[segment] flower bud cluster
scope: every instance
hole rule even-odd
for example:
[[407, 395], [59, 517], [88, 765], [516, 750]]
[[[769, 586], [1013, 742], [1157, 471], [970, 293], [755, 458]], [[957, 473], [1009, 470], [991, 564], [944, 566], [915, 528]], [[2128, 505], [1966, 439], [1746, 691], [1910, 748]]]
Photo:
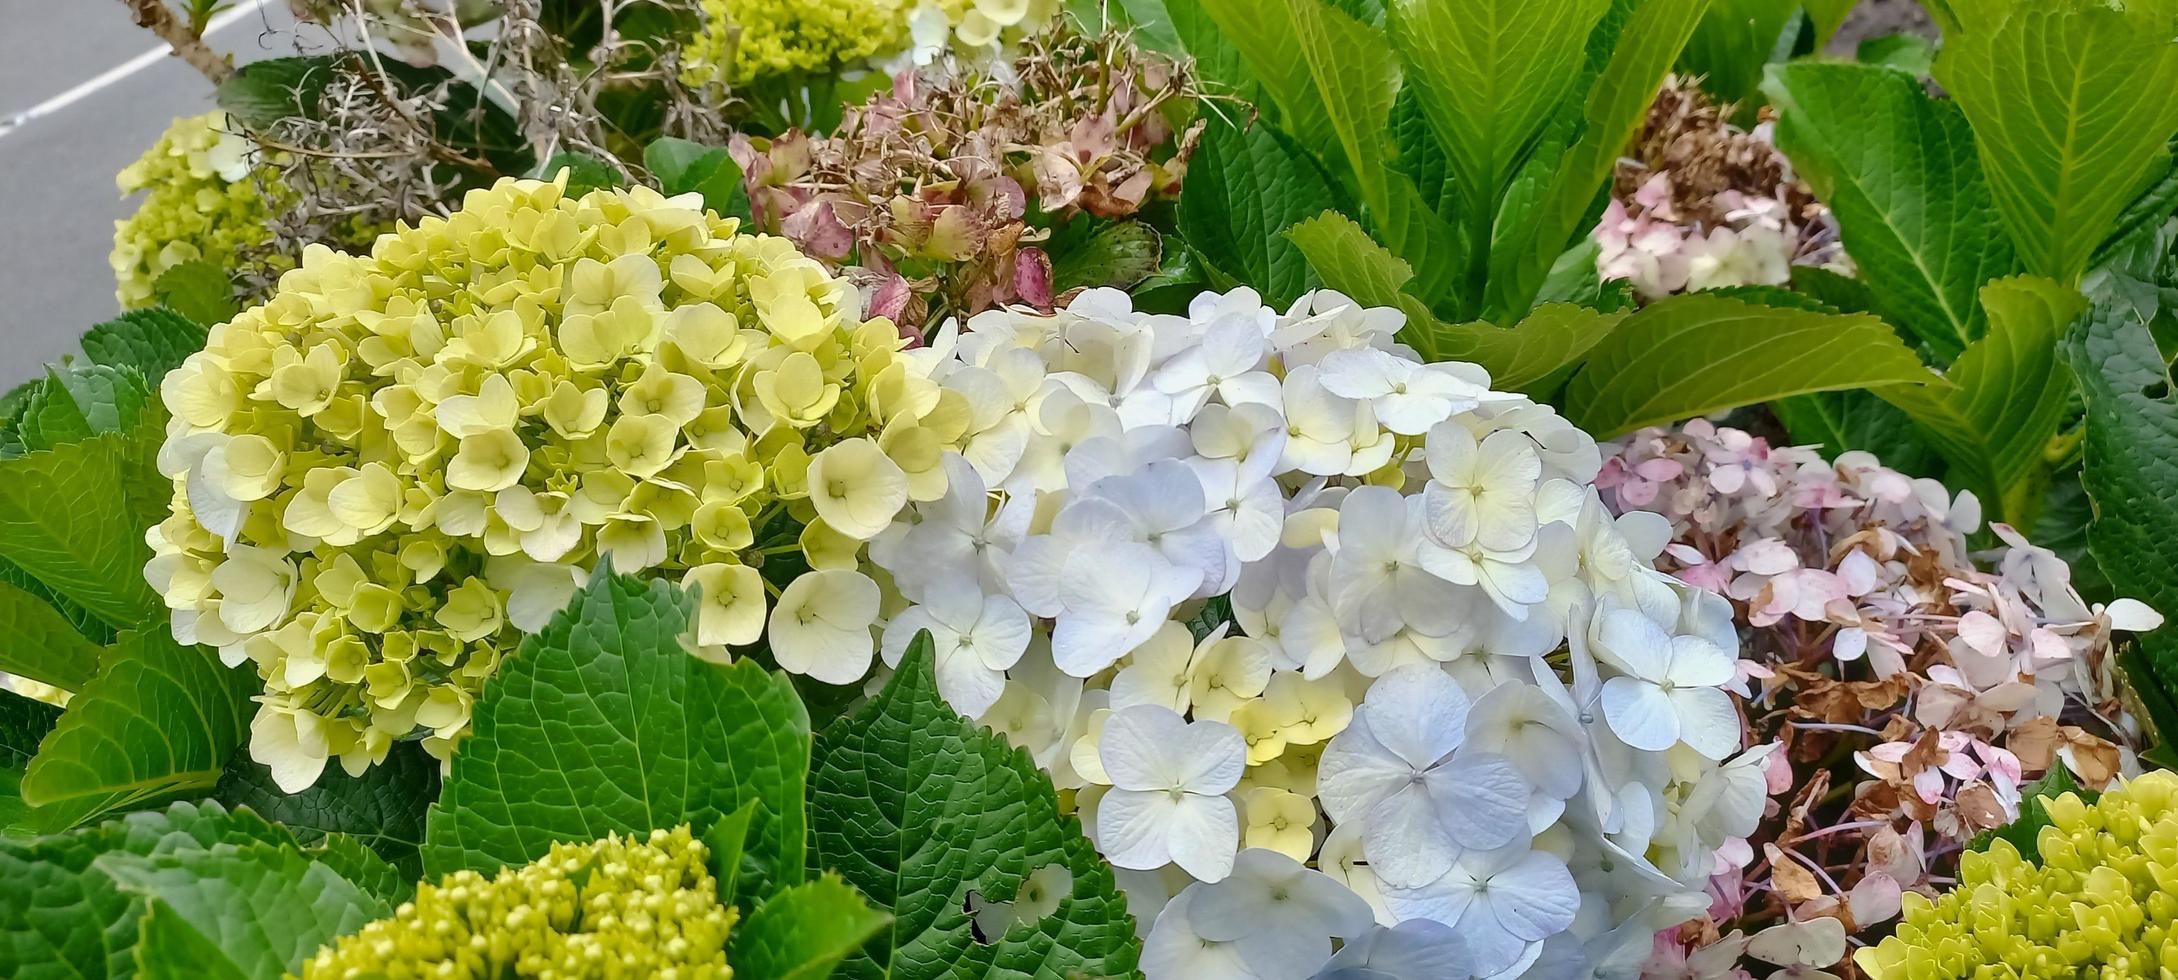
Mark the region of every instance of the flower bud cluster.
[[1904, 916], [1895, 935], [1858, 952], [1853, 959], [1871, 980], [1938, 980], [1955, 977], [2030, 978], [2141, 978], [2167, 976], [2178, 970], [2178, 775], [2158, 770], [2141, 776], [2088, 804], [2072, 793], [2045, 802], [2052, 823], [2039, 831], [2038, 860], [2026, 860], [2007, 840], [1995, 840], [1986, 852], [1964, 854], [1956, 887], [1933, 901], [1916, 894], [1906, 896]]
[[[856, 293], [783, 239], [742, 234], [695, 201], [639, 189], [566, 196], [563, 183], [509, 180], [469, 194], [460, 210], [381, 237], [368, 258], [313, 247], [270, 300], [211, 330], [207, 346], [162, 381], [172, 419], [159, 464], [175, 483], [172, 517], [146, 534], [155, 554], [145, 574], [169, 606], [176, 639], [215, 646], [230, 666], [250, 661], [265, 681], [250, 749], [290, 791], [312, 784], [332, 756], [353, 774], [382, 759], [393, 740], [417, 736], [443, 760], [468, 725], [471, 703], [501, 658], [563, 605], [599, 560], [701, 587], [696, 641], [709, 647], [751, 643], [762, 635], [770, 589], [785, 581], [787, 598], [824, 590], [792, 579], [802, 569], [852, 568], [862, 547], [910, 497], [942, 494], [939, 451], [970, 423], [963, 398], [945, 395], [901, 358], [891, 322], [861, 320]], [[758, 569], [780, 560], [769, 585]]]
[[118, 174], [115, 182], [123, 195], [149, 192], [134, 214], [115, 223], [114, 247], [110, 259], [117, 283], [117, 298], [124, 308], [142, 307], [153, 302], [153, 286], [160, 275], [178, 264], [203, 260], [231, 270], [238, 255], [252, 251], [267, 238], [274, 208], [253, 176], [250, 142], [227, 129], [223, 112], [176, 119], [149, 151]]
[[655, 977], [682, 980], [730, 980], [725, 948], [737, 911], [719, 901], [717, 887], [705, 864], [709, 852], [685, 824], [673, 830], [652, 830], [645, 840], [614, 835], [593, 843], [554, 843], [547, 855], [523, 867], [503, 869], [490, 880], [468, 869], [419, 886], [416, 896], [393, 913], [323, 948], [302, 965], [303, 980], [343, 980], [347, 978], [498, 977], [530, 978]]
[[683, 46], [684, 78], [693, 83], [716, 81], [738, 86], [773, 77], [832, 72], [896, 54], [907, 43], [907, 23], [903, 0], [860, 0], [848, 4], [831, 0], [702, 0], [703, 28]]
[[949, 53], [971, 60], [990, 60], [1050, 25], [1062, 11], [1062, 0], [921, 0], [908, 12], [907, 23], [912, 44], [912, 58], [917, 65], [927, 65]]
[[1596, 444], [1548, 407], [1499, 390], [1473, 364], [1425, 364], [1394, 338], [1404, 318], [1322, 291], [1280, 313], [1246, 289], [1197, 297], [1186, 316], [1137, 313], [1120, 292], [1090, 289], [1054, 315], [989, 311], [913, 353], [945, 388], [967, 398], [972, 422], [941, 499], [913, 502], [869, 547], [890, 586], [881, 652], [894, 664], [920, 631], [933, 635], [940, 694], [1029, 752], [1079, 804], [1086, 829], [1119, 872], [1136, 916], [1155, 921], [1143, 963], [1151, 977], [1307, 976], [1330, 957], [1333, 936], [1359, 950], [1421, 942], [1474, 975], [1641, 961], [1653, 932], [1699, 913], [1717, 848], [1750, 832], [1763, 807], [1762, 751], [1738, 755], [1740, 722], [1729, 695], [1737, 649], [1728, 603], [1651, 568], [1669, 528], [1652, 514], [1612, 518], [1591, 484], [1602, 462]]

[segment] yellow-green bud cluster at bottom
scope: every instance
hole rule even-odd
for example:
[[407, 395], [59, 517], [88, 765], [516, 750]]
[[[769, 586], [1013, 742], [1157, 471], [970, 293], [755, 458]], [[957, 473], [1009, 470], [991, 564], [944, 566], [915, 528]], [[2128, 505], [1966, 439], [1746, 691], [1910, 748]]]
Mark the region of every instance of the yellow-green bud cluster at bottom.
[[2178, 975], [2178, 774], [2153, 771], [2087, 805], [2074, 793], [2044, 801], [2052, 823], [2038, 835], [2039, 864], [2024, 858], [2007, 840], [1995, 840], [1987, 851], [1963, 854], [1958, 886], [1934, 901], [1908, 893], [1897, 934], [1856, 954], [1855, 961], [1871, 980], [1944, 980], [1948, 978], [2097, 978], [2101, 980], [2171, 980]]
[[555, 843], [547, 855], [526, 866], [505, 869], [489, 880], [467, 869], [419, 887], [415, 900], [401, 905], [392, 917], [377, 921], [321, 950], [302, 967], [305, 980], [337, 978], [476, 978], [726, 980], [732, 976], [724, 950], [736, 910], [721, 903], [706, 864], [707, 850], [685, 824], [671, 831], [653, 830], [645, 841], [615, 835], [593, 843]]

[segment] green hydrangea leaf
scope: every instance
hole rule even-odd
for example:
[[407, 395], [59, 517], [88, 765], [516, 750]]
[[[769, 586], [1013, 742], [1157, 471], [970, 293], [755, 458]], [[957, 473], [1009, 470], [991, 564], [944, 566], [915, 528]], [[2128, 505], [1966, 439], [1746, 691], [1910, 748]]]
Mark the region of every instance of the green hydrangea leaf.
[[759, 805], [741, 875], [750, 894], [798, 882], [804, 873], [805, 793], [810, 747], [808, 716], [787, 678], [745, 659], [725, 667], [692, 657], [682, 646], [694, 599], [669, 584], [600, 573], [551, 622], [504, 662], [475, 705], [471, 736], [462, 744], [425, 828], [424, 865], [431, 876], [471, 867], [485, 874], [543, 856], [553, 841], [599, 839], [611, 832], [643, 832], [687, 823], [701, 827], [752, 802]]
[[781, 891], [766, 899], [734, 932], [728, 957], [738, 980], [821, 980], [830, 976], [843, 959], [861, 947], [892, 920], [890, 915], [871, 909], [860, 893], [836, 876], [828, 874]]
[[0, 692], [0, 724], [0, 766], [18, 769], [25, 767], [36, 752], [39, 743], [52, 729], [62, 713], [61, 707], [9, 692]]
[[1699, 78], [1702, 88], [1723, 102], [1740, 103], [1752, 97], [1765, 67], [1785, 37], [1788, 27], [1794, 27], [1800, 12], [1798, 3], [1775, 0], [1714, 0], [1680, 55], [1679, 64], [1682, 73]]
[[[2108, 303], [2096, 305], [2067, 338], [2066, 353], [2087, 407], [2083, 484], [2093, 503], [2095, 518], [2088, 531], [2089, 548], [2119, 595], [2140, 599], [2168, 617], [2178, 613], [2178, 503], [2173, 503], [2172, 488], [2178, 485], [2178, 398], [2174, 398], [2170, 372], [2147, 326], [2129, 311]], [[2138, 637], [2124, 661], [2130, 680], [2149, 710], [2150, 718], [2166, 745], [2178, 736], [2178, 633], [2167, 627]]]
[[1698, 293], [1669, 298], [1632, 315], [1595, 346], [1565, 392], [1567, 418], [1601, 439], [1638, 429], [1808, 392], [1938, 381], [1885, 323], [1869, 315], [1843, 315], [1751, 304], [1741, 300]]
[[225, 269], [208, 261], [198, 260], [178, 264], [161, 273], [152, 284], [153, 293], [160, 304], [196, 323], [213, 324], [226, 322], [240, 312], [235, 286]]
[[172, 484], [158, 473], [153, 462], [157, 445], [156, 427], [146, 424], [128, 432], [107, 433], [70, 445], [0, 461], [0, 558], [114, 627], [126, 629], [165, 619], [163, 605], [144, 579], [142, 569], [151, 556], [142, 531], [165, 517], [172, 497]]
[[440, 787], [440, 765], [413, 742], [396, 743], [381, 764], [372, 767], [359, 777], [353, 777], [337, 766], [329, 767], [314, 785], [298, 793], [286, 793], [273, 782], [268, 769], [238, 752], [212, 792], [212, 797], [230, 807], [247, 806], [288, 828], [304, 845], [315, 844], [330, 834], [349, 835], [401, 870], [404, 879], [419, 879], [423, 873], [420, 850], [425, 837], [426, 814]]
[[757, 806], [753, 801], [720, 818], [702, 830], [700, 836], [710, 856], [710, 869], [717, 887], [720, 903], [727, 905], [747, 905], [740, 902], [739, 879], [743, 856], [749, 842], [749, 835], [757, 813]]
[[[1071, 816], [1062, 814], [1050, 783], [1025, 753], [952, 711], [937, 692], [930, 637], [917, 637], [884, 690], [864, 708], [826, 728], [817, 741], [811, 791], [813, 835], [819, 866], [835, 869], [896, 920], [889, 931], [843, 963], [837, 975], [848, 977], [926, 978], [1119, 976], [1134, 971], [1140, 951], [1133, 921], [1107, 867]], [[1011, 899], [1029, 874], [1054, 863], [1072, 872], [1074, 889], [1054, 913], [986, 943], [978, 942], [965, 907], [969, 893]]]
[[1982, 335], [1987, 321], [1978, 296], [1983, 282], [2013, 272], [2016, 261], [1976, 154], [1973, 131], [1955, 103], [1930, 98], [1915, 77], [1897, 70], [1844, 63], [1805, 62], [1772, 67], [1764, 89], [1780, 112], [1776, 139], [1798, 172], [1835, 211], [1843, 240], [1883, 317], [1909, 330], [1945, 364]]
[[20, 785], [23, 772], [36, 749], [37, 744], [58, 720], [60, 709], [56, 706], [0, 690], [0, 837], [35, 833], [28, 806], [21, 800]]
[[112, 810], [139, 807], [161, 798], [213, 788], [247, 731], [259, 682], [252, 671], [228, 669], [207, 649], [177, 644], [162, 624], [142, 633], [127, 633], [106, 651], [99, 674], [78, 691], [29, 766], [22, 785], [25, 801], [39, 809], [38, 817], [47, 829], [59, 830]]
[[97, 434], [121, 431], [135, 426], [154, 397], [142, 373], [131, 367], [115, 367], [95, 364], [48, 368], [46, 380], [34, 392], [19, 423], [19, 436], [26, 451], [49, 450], [88, 439]]
[[1490, 372], [1495, 387], [1527, 391], [1578, 362], [1626, 318], [1626, 313], [1607, 313], [1570, 305], [1554, 304], [1536, 308], [1517, 326], [1508, 330], [1486, 322], [1456, 324], [1440, 321], [1416, 298], [1402, 291], [1412, 275], [1406, 263], [1369, 239], [1349, 218], [1328, 212], [1295, 226], [1288, 235], [1330, 287], [1368, 306], [1395, 306], [1407, 314], [1407, 325], [1399, 336], [1429, 361], [1458, 360], [1479, 364]]
[[315, 118], [318, 114], [320, 97], [333, 75], [332, 58], [325, 56], [300, 56], [259, 60], [243, 66], [229, 79], [219, 84], [214, 97], [218, 106], [245, 126], [264, 130], [287, 117]]
[[2134, 1], [2119, 8], [2100, 0], [2009, 0], [1984, 5], [1948, 30], [1933, 73], [1971, 120], [1979, 152], [2003, 218], [2026, 269], [2069, 285], [2077, 282], [2127, 206], [2170, 166], [2169, 142], [2178, 130], [2178, 46], [2171, 41], [2178, 22], [2169, 5]]
[[1053, 271], [1052, 292], [1056, 295], [1077, 288], [1107, 287], [1129, 289], [1159, 271], [1162, 249], [1161, 239], [1152, 227], [1141, 221], [1125, 221], [1105, 225], [1064, 251], [1052, 256]]
[[1279, 233], [1321, 210], [1338, 196], [1317, 164], [1286, 137], [1263, 125], [1243, 130], [1218, 118], [1209, 118], [1196, 156], [1190, 161], [1187, 190], [1177, 206], [1180, 233], [1215, 269], [1256, 287], [1271, 305], [1282, 307], [1318, 285], [1302, 253]]
[[302, 853], [312, 860], [324, 865], [366, 894], [391, 906], [413, 898], [419, 876], [396, 867], [357, 836], [337, 832], [318, 835], [318, 843], [303, 848]]
[[93, 861], [94, 869], [112, 878], [117, 887], [149, 901], [136, 954], [140, 975], [148, 978], [220, 977], [241, 980], [276, 980], [299, 971], [303, 961], [325, 943], [391, 913], [390, 906], [289, 845], [254, 843], [146, 855], [107, 853]]
[[593, 190], [620, 188], [624, 182], [620, 174], [602, 159], [588, 154], [562, 151], [549, 159], [537, 170], [541, 179], [552, 180], [563, 170], [568, 172], [567, 193], [573, 196], [585, 194]]
[[1580, 78], [1587, 37], [1610, 5], [1609, 0], [1392, 0], [1387, 20], [1390, 36], [1408, 67], [1408, 82], [1419, 94], [1416, 104], [1434, 132], [1465, 202], [1462, 212], [1479, 217], [1485, 226], [1494, 215], [1500, 190], [1535, 147], [1542, 132]]
[[163, 811], [139, 812], [71, 833], [28, 840], [0, 840], [0, 918], [0, 975], [20, 980], [94, 980], [131, 977], [137, 972], [134, 951], [145, 906], [141, 898], [121, 891], [94, 860], [108, 853], [155, 855], [208, 848], [218, 844], [291, 844], [285, 832], [247, 811], [231, 812], [215, 804], [177, 803]]
[[130, 311], [92, 328], [81, 340], [85, 355], [95, 363], [136, 368], [154, 382], [179, 365], [191, 354], [202, 349], [208, 336], [207, 324], [220, 321], [199, 321], [162, 306]]
[[1982, 305], [1989, 310], [1989, 333], [1968, 347], [1948, 369], [1944, 383], [1880, 389], [1878, 395], [1907, 412], [1950, 465], [1949, 480], [1975, 491], [1995, 512], [1995, 517], [2024, 527], [2032, 526], [2049, 481], [2051, 463], [2045, 450], [2066, 418], [2073, 382], [2057, 358], [2057, 343], [2087, 304], [2077, 291], [2040, 277], [2023, 276], [1992, 282], [1982, 290]]
[[723, 217], [751, 218], [751, 207], [741, 168], [724, 148], [708, 147], [692, 141], [671, 137], [662, 137], [644, 148], [644, 165], [658, 181], [664, 193], [670, 196], [693, 192], [702, 195], [706, 207]]
[[80, 690], [97, 671], [100, 648], [76, 630], [62, 614], [41, 598], [15, 586], [0, 581], [0, 670], [72, 691]]

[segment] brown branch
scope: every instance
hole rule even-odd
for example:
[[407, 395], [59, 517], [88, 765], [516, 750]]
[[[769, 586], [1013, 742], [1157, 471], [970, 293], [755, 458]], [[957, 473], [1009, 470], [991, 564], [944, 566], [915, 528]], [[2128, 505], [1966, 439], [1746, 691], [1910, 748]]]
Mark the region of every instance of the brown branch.
[[135, 24], [147, 29], [165, 41], [175, 55], [198, 71], [216, 86], [235, 76], [235, 69], [226, 59], [203, 42], [202, 38], [172, 13], [163, 0], [121, 0], [130, 8]]

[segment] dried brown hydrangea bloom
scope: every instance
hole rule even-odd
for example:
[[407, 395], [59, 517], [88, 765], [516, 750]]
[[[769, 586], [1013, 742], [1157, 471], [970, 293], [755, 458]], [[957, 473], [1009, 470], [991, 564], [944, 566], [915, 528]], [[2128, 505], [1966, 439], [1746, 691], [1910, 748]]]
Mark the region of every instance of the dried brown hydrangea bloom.
[[1061, 27], [1027, 41], [1018, 59], [997, 68], [951, 65], [899, 75], [890, 89], [848, 111], [834, 135], [818, 138], [795, 130], [775, 139], [736, 137], [732, 149], [745, 174], [757, 226], [793, 239], [805, 252], [837, 267], [873, 293], [871, 314], [889, 316], [910, 330], [1011, 303], [1048, 310], [1055, 304], [1052, 259], [1044, 247], [1055, 227], [1083, 217], [1122, 221], [1177, 193], [1201, 128], [1191, 117], [1199, 95], [1188, 65], [1136, 47], [1125, 31], [1086, 36]]
[[1831, 213], [1795, 175], [1786, 157], [1771, 142], [1767, 109], [1751, 130], [1733, 124], [1734, 107], [1714, 102], [1688, 79], [1669, 77], [1658, 94], [1643, 125], [1617, 166], [1611, 203], [1593, 236], [1600, 247], [1598, 271], [1607, 280], [1626, 279], [1644, 299], [1725, 286], [1786, 284], [1795, 266], [1826, 266], [1849, 272]]

